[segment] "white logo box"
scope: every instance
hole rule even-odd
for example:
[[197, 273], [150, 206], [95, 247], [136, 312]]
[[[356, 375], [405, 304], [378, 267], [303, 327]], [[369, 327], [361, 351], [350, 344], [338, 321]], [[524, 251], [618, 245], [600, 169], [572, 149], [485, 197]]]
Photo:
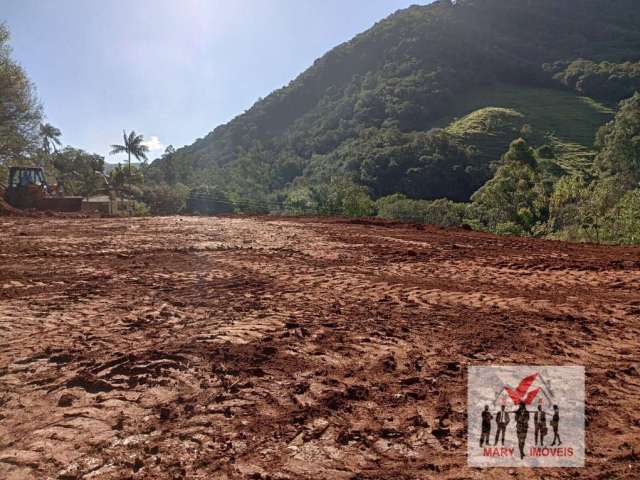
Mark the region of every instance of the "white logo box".
[[[468, 464], [473, 467], [583, 467], [585, 460], [584, 427], [585, 371], [583, 366], [502, 366], [469, 366], [468, 374]], [[505, 424], [504, 417], [500, 414], [501, 426], [497, 421], [503, 405], [510, 420]], [[502, 445], [502, 431], [495, 446], [496, 434], [498, 430], [504, 431], [504, 445]], [[522, 444], [524, 457], [519, 449]], [[482, 417], [487, 406], [489, 411]], [[525, 401], [524, 409], [519, 405]], [[487, 424], [489, 428], [487, 446]]]

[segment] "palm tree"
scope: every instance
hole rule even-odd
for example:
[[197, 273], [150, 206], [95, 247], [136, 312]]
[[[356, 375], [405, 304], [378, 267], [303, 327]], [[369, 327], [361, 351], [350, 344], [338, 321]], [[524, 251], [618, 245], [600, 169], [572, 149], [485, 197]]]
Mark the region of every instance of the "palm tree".
[[44, 151], [49, 155], [52, 150], [57, 153], [57, 146], [61, 146], [62, 144], [59, 138], [61, 135], [61, 131], [49, 123], [45, 123], [40, 125], [40, 134], [42, 138], [43, 146]]
[[123, 130], [123, 145], [111, 145], [112, 150], [110, 153], [111, 155], [126, 152], [128, 156], [128, 164], [129, 176], [131, 173], [131, 158], [132, 154], [139, 162], [142, 159], [147, 160], [146, 152], [150, 150], [144, 143], [144, 138], [142, 134], [136, 135], [135, 131], [131, 131], [128, 136], [125, 130]]

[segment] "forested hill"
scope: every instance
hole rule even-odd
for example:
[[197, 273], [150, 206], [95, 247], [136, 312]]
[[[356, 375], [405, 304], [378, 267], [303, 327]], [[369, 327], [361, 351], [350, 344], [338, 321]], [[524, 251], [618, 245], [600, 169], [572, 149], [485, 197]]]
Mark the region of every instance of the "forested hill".
[[306, 178], [320, 183], [338, 172], [367, 187], [374, 198], [398, 192], [414, 198], [466, 200], [493, 175], [495, 164], [513, 139], [522, 136], [535, 146], [547, 145], [555, 149], [559, 164], [568, 169], [589, 168], [590, 150], [598, 127], [609, 120], [618, 101], [629, 96], [640, 87], [640, 2], [635, 0], [441, 0], [425, 6], [414, 6], [391, 15], [360, 35], [328, 52], [288, 85], [259, 101], [248, 111], [199, 140], [156, 161], [153, 169], [169, 183], [216, 184], [227, 189], [272, 192], [286, 189]]

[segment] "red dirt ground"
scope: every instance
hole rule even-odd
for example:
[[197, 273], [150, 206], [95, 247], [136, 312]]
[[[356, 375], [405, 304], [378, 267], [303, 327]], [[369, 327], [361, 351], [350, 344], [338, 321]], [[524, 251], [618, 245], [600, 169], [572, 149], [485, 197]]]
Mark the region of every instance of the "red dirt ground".
[[[170, 217], [136, 219], [0, 218], [0, 478], [120, 479], [124, 478], [375, 479], [639, 478], [640, 463], [640, 249], [591, 246], [492, 236], [468, 231], [378, 223], [299, 219]], [[466, 466], [466, 366], [490, 364], [585, 364], [587, 373], [587, 468], [560, 470], [471, 469]]]

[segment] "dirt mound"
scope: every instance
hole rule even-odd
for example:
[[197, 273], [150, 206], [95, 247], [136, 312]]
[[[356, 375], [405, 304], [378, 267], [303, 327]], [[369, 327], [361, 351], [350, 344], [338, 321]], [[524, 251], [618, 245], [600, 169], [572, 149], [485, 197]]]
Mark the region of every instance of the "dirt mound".
[[[640, 468], [640, 356], [640, 249], [570, 244], [430, 227], [420, 229], [383, 222], [231, 216], [222, 218], [175, 217], [120, 219], [38, 218], [4, 222], [0, 248], [0, 478], [172, 479], [177, 478], [284, 479], [385, 479], [476, 478], [635, 479]], [[585, 469], [521, 470], [472, 470], [466, 463], [467, 366], [488, 364], [585, 365], [588, 461]]]
[[47, 217], [58, 218], [99, 218], [103, 216], [100, 213], [92, 212], [58, 212], [49, 210], [19, 209], [8, 204], [4, 199], [0, 198], [0, 217], [22, 217], [43, 218]]
[[0, 216], [26, 216], [25, 212], [10, 205], [0, 196]]

